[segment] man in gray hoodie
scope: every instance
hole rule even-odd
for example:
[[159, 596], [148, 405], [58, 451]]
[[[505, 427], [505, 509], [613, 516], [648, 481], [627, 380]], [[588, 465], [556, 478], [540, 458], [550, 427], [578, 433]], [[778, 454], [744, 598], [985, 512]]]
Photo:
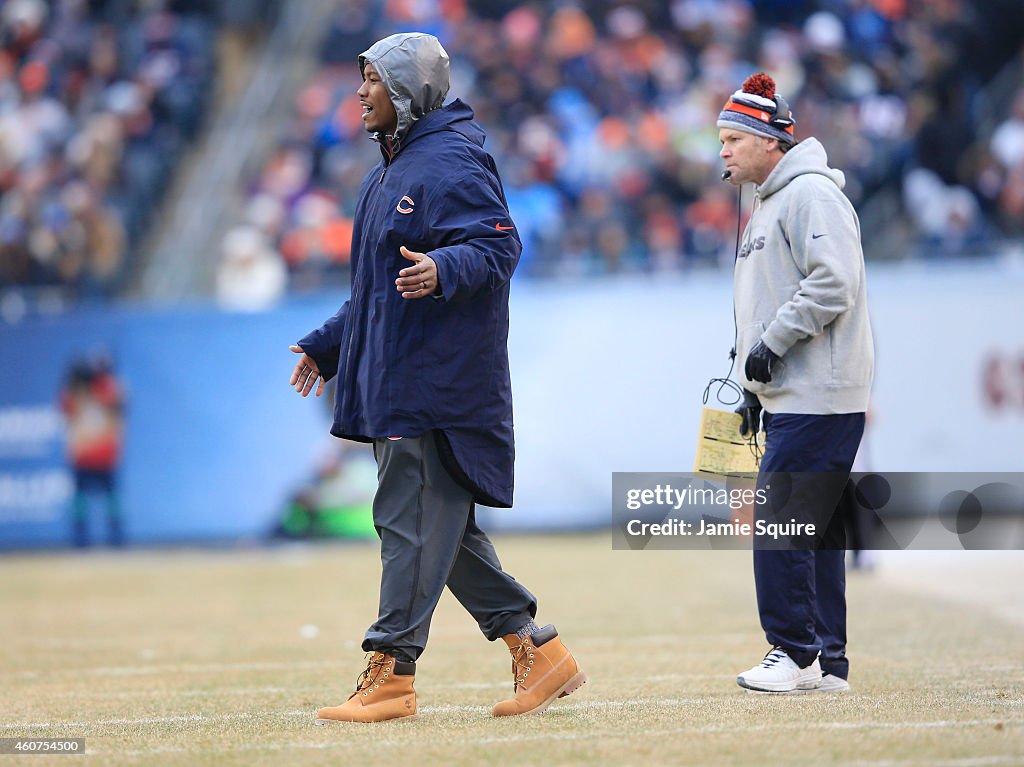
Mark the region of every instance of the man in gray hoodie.
[[[843, 193], [844, 173], [828, 167], [825, 150], [814, 137], [796, 143], [794, 117], [769, 76], [758, 72], [727, 100], [717, 122], [725, 167], [722, 178], [735, 185], [755, 183], [753, 211], [737, 255], [734, 277], [737, 356], [744, 393], [741, 433], [758, 432], [763, 408], [766, 442], [758, 479], [762, 486], [783, 475], [808, 480], [813, 491], [803, 495], [798, 511], [815, 525], [818, 537], [809, 545], [791, 544], [778, 549], [754, 546], [754, 576], [761, 624], [772, 648], [760, 663], [737, 677], [739, 686], [764, 692], [848, 691], [846, 647], [845, 544], [835, 510], [862, 437], [873, 371], [873, 345], [867, 307], [864, 264], [857, 213]], [[770, 502], [756, 509], [758, 519], [780, 510]]]

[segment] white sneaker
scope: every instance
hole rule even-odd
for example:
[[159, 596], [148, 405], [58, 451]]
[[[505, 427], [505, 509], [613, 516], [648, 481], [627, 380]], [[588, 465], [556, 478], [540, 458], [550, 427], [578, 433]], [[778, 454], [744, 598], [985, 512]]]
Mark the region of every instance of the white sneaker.
[[[798, 688], [783, 694], [794, 695], [814, 694], [823, 693], [846, 693], [850, 691], [850, 686], [847, 680], [846, 680], [823, 671], [821, 683], [818, 687], [805, 689]], [[749, 689], [748, 692], [754, 692]]]
[[850, 686], [847, 680], [832, 674], [825, 672], [822, 675], [820, 686], [807, 691], [814, 692], [830, 692], [841, 693], [850, 691]]
[[810, 666], [802, 669], [779, 647], [773, 647], [766, 655], [762, 662], [737, 677], [737, 682], [740, 686], [748, 689], [766, 692], [788, 692], [796, 690], [809, 690], [818, 688], [822, 682], [822, 675], [817, 657]]

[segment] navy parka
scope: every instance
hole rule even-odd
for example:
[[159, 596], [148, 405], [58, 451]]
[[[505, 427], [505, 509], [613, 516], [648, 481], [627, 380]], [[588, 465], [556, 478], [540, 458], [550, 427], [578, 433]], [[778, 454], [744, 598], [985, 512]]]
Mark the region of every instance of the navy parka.
[[[444, 432], [457, 464], [455, 474], [480, 503], [507, 508], [512, 503], [514, 448], [511, 388], [507, 353], [509, 282], [521, 254], [521, 243], [511, 220], [495, 162], [483, 148], [485, 135], [466, 103], [456, 100], [415, 120], [390, 159], [382, 145], [383, 160], [364, 178], [355, 215], [351, 267], [351, 297], [324, 325], [297, 342], [316, 362], [325, 380], [338, 376], [332, 435], [362, 442], [389, 436], [418, 436], [436, 429]], [[400, 270], [413, 264], [398, 251], [401, 246], [428, 254], [437, 265], [440, 296], [404, 300], [394, 286]]]

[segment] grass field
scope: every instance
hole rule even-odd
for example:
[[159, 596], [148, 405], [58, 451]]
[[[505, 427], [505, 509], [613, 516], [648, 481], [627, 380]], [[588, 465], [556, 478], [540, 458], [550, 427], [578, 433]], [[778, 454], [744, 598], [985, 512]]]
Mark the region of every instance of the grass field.
[[605, 535], [496, 538], [504, 565], [539, 596], [541, 623], [553, 622], [590, 676], [590, 683], [540, 716], [493, 720], [489, 707], [511, 692], [510, 661], [503, 643], [489, 644], [450, 595], [443, 598], [416, 679], [420, 715], [415, 721], [322, 727], [312, 724], [316, 707], [345, 700], [365, 662], [357, 643], [376, 610], [377, 547], [361, 544], [222, 551], [161, 551], [15, 556], [0, 560], [3, 639], [0, 737], [86, 737], [88, 754], [82, 757], [0, 756], [0, 765], [54, 763], [208, 765], [284, 764], [591, 765], [1024, 765], [1024, 554], [890, 553], [874, 574], [851, 573], [849, 583], [851, 693], [775, 696], [746, 693], [734, 684], [735, 674], [753, 664], [767, 649], [757, 626], [749, 552], [613, 552]]

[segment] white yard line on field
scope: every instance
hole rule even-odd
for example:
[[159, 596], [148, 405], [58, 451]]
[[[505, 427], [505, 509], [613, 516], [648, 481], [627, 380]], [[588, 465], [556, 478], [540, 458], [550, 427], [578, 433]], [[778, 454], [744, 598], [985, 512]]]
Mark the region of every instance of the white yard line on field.
[[[109, 666], [75, 669], [76, 674], [94, 676], [139, 676], [171, 674], [200, 674], [221, 672], [226, 673], [256, 671], [322, 670], [342, 666], [341, 661], [320, 661], [312, 662], [290, 661], [288, 662], [269, 662], [162, 664], [123, 666]], [[16, 679], [37, 679], [48, 674], [67, 676], [68, 669], [55, 669], [44, 672], [28, 670], [12, 672], [9, 676]]]
[[[312, 717], [314, 712], [310, 710], [256, 712], [241, 712], [229, 714], [191, 714], [153, 717], [103, 719], [87, 721], [7, 722], [0, 724], [0, 731], [14, 731], [32, 729], [83, 728], [116, 725], [132, 725], [139, 726], [195, 722], [200, 723], [239, 720], [257, 720], [278, 717]], [[1024, 721], [997, 719], [973, 719], [966, 720], [912, 721], [908, 722], [844, 721], [815, 723], [815, 729], [824, 729], [837, 731], [881, 729], [888, 730], [919, 730], [943, 728], [967, 728], [985, 726], [1024, 727]], [[654, 698], [648, 699], [610, 700], [560, 704], [551, 711], [574, 712], [635, 708], [668, 708], [690, 707], [706, 702], [704, 698]], [[645, 730], [645, 736], [664, 734], [710, 734], [720, 732], [752, 732], [777, 729], [801, 729], [807, 727], [804, 722], [743, 725], [729, 724], [682, 727], [662, 730]], [[485, 743], [509, 741], [584, 738], [597, 737], [617, 737], [614, 733], [594, 733], [589, 731], [577, 733], [552, 732], [529, 735], [497, 736], [465, 740], [460, 742]], [[463, 713], [484, 713], [490, 710], [485, 706], [440, 705], [420, 707], [419, 712], [423, 714]]]

